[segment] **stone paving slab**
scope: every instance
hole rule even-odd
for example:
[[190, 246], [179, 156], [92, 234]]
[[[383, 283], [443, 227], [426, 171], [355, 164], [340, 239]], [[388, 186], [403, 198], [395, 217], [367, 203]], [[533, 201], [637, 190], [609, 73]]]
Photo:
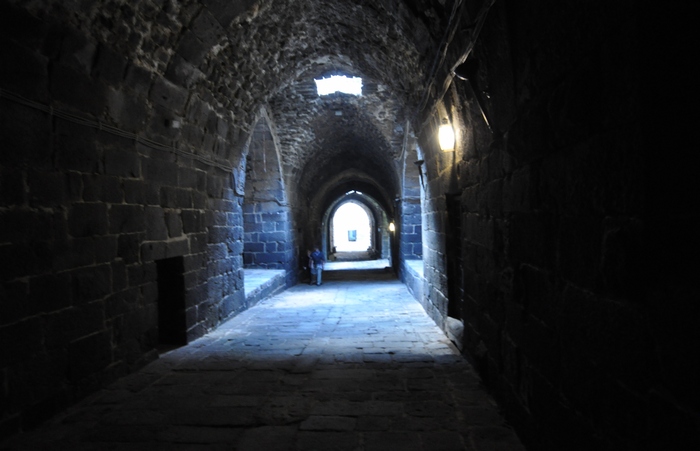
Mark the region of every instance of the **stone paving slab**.
[[471, 450], [524, 450], [516, 435], [504, 421], [491, 397], [483, 390], [475, 372], [399, 281], [388, 278], [363, 281], [329, 281], [320, 286], [299, 285], [265, 300], [222, 325], [219, 329], [185, 346], [162, 355], [160, 359], [83, 401], [41, 428], [3, 443], [0, 449], [139, 450], [181, 449], [196, 450], [347, 450], [351, 451], [390, 450]]

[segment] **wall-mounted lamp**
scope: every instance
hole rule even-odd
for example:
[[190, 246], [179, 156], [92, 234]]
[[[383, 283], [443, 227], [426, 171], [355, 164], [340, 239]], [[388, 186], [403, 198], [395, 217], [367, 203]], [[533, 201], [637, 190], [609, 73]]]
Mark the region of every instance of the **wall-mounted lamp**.
[[395, 224], [392, 222], [390, 222], [389, 225], [389, 230], [390, 232], [394, 232], [395, 230]]
[[454, 131], [452, 127], [448, 122], [447, 118], [443, 118], [442, 123], [439, 128], [438, 136], [440, 147], [444, 152], [454, 151], [455, 145], [455, 136]]

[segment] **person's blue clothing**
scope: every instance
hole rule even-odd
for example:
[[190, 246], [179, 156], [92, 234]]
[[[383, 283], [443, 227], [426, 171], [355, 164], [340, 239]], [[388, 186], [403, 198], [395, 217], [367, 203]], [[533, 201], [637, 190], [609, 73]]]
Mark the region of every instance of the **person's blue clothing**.
[[314, 268], [316, 275], [316, 285], [321, 285], [322, 281], [322, 273], [323, 267], [325, 260], [325, 255], [319, 250], [317, 249], [313, 252], [312, 252], [310, 257], [314, 264]]

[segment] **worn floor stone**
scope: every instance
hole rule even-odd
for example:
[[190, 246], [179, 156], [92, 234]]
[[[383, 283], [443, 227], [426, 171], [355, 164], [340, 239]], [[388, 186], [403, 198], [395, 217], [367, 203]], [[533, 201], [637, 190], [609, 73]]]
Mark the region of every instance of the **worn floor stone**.
[[384, 280], [354, 281], [329, 281], [320, 287], [299, 285], [264, 301], [187, 346], [165, 353], [160, 359], [79, 404], [40, 429], [5, 442], [0, 449], [46, 449], [97, 450], [145, 449], [299, 450], [346, 450], [350, 451], [391, 450], [524, 450], [514, 432], [507, 426], [489, 395], [481, 387], [474, 371], [399, 281], [388, 277]]

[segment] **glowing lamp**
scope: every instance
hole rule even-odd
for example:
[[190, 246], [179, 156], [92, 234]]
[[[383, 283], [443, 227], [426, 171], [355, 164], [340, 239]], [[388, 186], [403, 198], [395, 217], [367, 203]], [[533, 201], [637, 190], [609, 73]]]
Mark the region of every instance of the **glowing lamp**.
[[392, 221], [389, 225], [389, 230], [390, 232], [394, 232], [395, 230], [395, 226], [393, 222]]
[[454, 131], [452, 127], [446, 118], [444, 118], [440, 127], [439, 126], [439, 131], [438, 136], [440, 147], [444, 152], [454, 151], [455, 141], [455, 136]]

